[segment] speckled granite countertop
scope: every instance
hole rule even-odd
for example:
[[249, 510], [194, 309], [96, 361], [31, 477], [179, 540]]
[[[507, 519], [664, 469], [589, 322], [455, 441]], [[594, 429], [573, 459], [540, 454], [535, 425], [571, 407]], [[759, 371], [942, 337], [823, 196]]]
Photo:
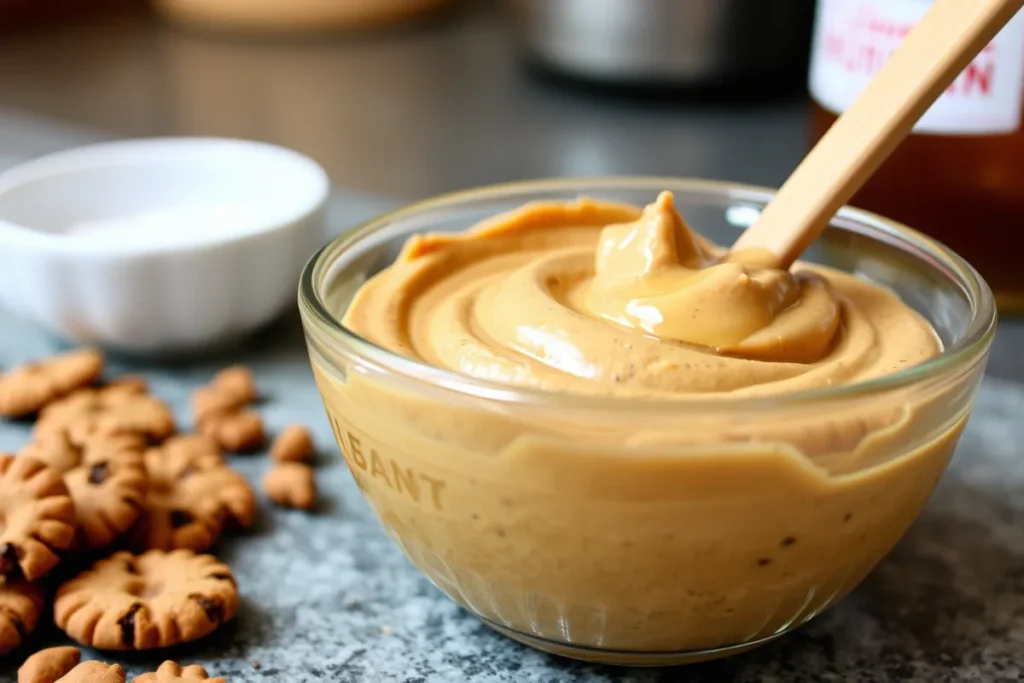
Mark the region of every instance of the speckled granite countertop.
[[[205, 641], [155, 656], [117, 657], [133, 673], [155, 667], [164, 656], [201, 664], [232, 683], [330, 681], [350, 683], [549, 683], [571, 681], [794, 683], [908, 681], [1024, 681], [1024, 466], [1018, 445], [1024, 440], [1024, 391], [1011, 381], [988, 378], [952, 469], [919, 520], [897, 548], [848, 599], [804, 628], [768, 646], [733, 660], [681, 668], [625, 670], [578, 664], [534, 652], [490, 631], [457, 607], [417, 573], [387, 537], [359, 493], [336, 452], [307, 363], [297, 320], [290, 317], [256, 338], [240, 357], [255, 368], [270, 400], [263, 410], [271, 429], [296, 420], [310, 423], [322, 448], [320, 480], [324, 503], [314, 515], [264, 507], [254, 534], [227, 539], [217, 551], [236, 571], [245, 603], [236, 621]], [[173, 403], [184, 424], [189, 391], [234, 357], [222, 357], [177, 367], [113, 364], [114, 370], [144, 371], [150, 378], [155, 392]], [[52, 339], [0, 314], [0, 364], [55, 349]], [[27, 426], [0, 426], [0, 450], [16, 448], [28, 437]], [[267, 463], [262, 456], [234, 457], [233, 464], [256, 480]], [[0, 683], [12, 682], [17, 655], [0, 663]], [[33, 640], [33, 646], [60, 641], [60, 634], [45, 628]]]

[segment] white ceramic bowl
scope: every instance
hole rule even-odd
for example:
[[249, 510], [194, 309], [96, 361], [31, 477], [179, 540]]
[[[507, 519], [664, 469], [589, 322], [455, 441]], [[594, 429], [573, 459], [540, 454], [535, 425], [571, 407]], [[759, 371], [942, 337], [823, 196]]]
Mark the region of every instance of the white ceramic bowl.
[[135, 353], [171, 353], [189, 351], [231, 340], [267, 323], [295, 302], [295, 287], [304, 262], [324, 241], [324, 214], [330, 186], [325, 171], [311, 159], [286, 149], [257, 142], [208, 138], [162, 138], [96, 144], [39, 158], [0, 174], [0, 303], [71, 341]]

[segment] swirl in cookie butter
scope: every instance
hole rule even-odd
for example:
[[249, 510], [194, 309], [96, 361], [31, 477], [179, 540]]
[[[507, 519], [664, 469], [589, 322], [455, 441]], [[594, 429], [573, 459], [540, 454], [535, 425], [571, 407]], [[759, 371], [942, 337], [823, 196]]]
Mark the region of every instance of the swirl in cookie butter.
[[770, 253], [725, 251], [692, 232], [674, 207], [672, 194], [665, 192], [643, 210], [629, 205], [583, 199], [568, 203], [534, 203], [486, 221], [464, 233], [423, 235], [410, 239], [394, 264], [362, 287], [343, 320], [349, 328], [378, 345], [426, 363], [481, 379], [519, 386], [575, 393], [668, 397], [681, 395], [726, 396], [773, 394], [860, 381], [901, 369], [939, 353], [939, 343], [928, 323], [890, 293], [839, 271], [802, 264], [789, 271], [775, 268]]

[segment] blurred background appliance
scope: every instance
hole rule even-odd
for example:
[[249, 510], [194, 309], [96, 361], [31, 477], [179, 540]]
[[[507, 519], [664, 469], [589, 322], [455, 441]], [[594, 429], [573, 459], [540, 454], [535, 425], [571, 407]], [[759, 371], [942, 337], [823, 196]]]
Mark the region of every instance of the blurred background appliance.
[[628, 85], [705, 87], [739, 83], [755, 83], [770, 89], [804, 83], [814, 10], [813, 0], [507, 0], [513, 13], [521, 41], [529, 56], [543, 66], [566, 75], [602, 82]]

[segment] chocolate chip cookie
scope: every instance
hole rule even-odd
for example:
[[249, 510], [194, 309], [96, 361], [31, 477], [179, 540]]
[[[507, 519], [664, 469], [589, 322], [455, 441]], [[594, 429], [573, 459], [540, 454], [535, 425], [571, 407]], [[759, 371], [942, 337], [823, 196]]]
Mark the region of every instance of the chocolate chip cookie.
[[35, 628], [39, 620], [44, 604], [44, 595], [42, 589], [34, 584], [22, 582], [9, 582], [0, 585], [0, 657], [18, 647]]
[[239, 603], [238, 591], [230, 569], [211, 555], [198, 555], [186, 549], [171, 552], [151, 551], [138, 556], [123, 551], [99, 561], [90, 569], [59, 587], [54, 608], [55, 622], [72, 640], [102, 650], [145, 650], [165, 647], [202, 638], [235, 616]]
[[144, 440], [133, 433], [91, 436], [79, 443], [73, 442], [68, 433], [63, 431], [45, 432], [23, 450], [20, 455], [35, 458], [62, 473], [76, 507], [77, 514], [78, 548], [99, 549], [108, 545], [133, 525], [142, 514], [148, 482], [143, 459]]
[[0, 455], [0, 583], [22, 578], [33, 581], [44, 576], [56, 566], [60, 559], [59, 553], [69, 548], [74, 540], [76, 517], [74, 503], [59, 472], [32, 458]]
[[215, 444], [201, 436], [186, 436], [171, 438], [162, 446], [149, 449], [145, 455], [145, 465], [150, 480], [144, 513], [133, 535], [135, 546], [141, 549], [164, 549], [186, 548], [198, 551], [207, 549], [217, 540], [225, 526], [247, 528], [253, 524], [255, 509], [255, 496], [246, 478], [226, 465]]

